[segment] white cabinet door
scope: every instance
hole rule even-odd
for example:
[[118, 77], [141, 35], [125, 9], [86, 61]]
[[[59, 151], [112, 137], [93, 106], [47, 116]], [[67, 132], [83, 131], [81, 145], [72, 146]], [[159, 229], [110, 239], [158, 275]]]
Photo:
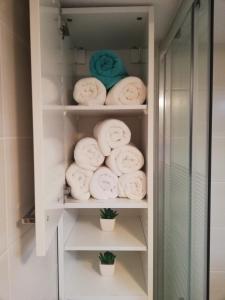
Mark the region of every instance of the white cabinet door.
[[46, 105], [60, 104], [61, 98], [60, 92], [61, 88], [61, 77], [60, 70], [61, 50], [60, 21], [60, 11], [56, 1], [44, 0], [30, 0], [31, 49], [32, 81], [33, 121], [34, 147], [35, 183], [36, 244], [37, 255], [41, 257], [45, 255], [56, 233], [58, 224], [63, 214], [63, 188], [65, 175], [64, 158], [64, 137], [63, 112], [53, 112], [45, 109]]

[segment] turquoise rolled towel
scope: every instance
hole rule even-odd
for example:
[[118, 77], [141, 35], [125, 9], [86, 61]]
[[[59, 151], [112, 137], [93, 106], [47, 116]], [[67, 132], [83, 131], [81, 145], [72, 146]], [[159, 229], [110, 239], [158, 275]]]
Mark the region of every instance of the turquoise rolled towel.
[[122, 61], [118, 55], [112, 51], [110, 50], [101, 50], [92, 54], [89, 66], [91, 75], [95, 77], [101, 81], [105, 86], [108, 89], [115, 85], [116, 83], [128, 75], [126, 71], [125, 67]]

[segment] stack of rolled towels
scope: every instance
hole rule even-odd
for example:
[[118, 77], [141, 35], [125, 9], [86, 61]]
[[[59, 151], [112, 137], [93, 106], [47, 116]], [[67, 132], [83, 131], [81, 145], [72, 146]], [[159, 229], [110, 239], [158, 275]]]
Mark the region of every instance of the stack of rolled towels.
[[91, 106], [98, 105], [128, 105], [143, 104], [146, 99], [146, 87], [142, 80], [135, 76], [129, 76], [122, 61], [117, 54], [109, 50], [102, 50], [94, 53], [91, 57], [89, 66], [91, 77], [81, 79], [77, 81], [74, 87], [73, 97], [76, 102], [81, 105]]
[[97, 124], [94, 129], [93, 133], [94, 137], [86, 137], [78, 141], [75, 147], [74, 154], [74, 161], [67, 170], [66, 175], [67, 184], [71, 187], [71, 194], [73, 198], [81, 201], [88, 200], [91, 196], [96, 199], [101, 200], [106, 200], [113, 199], [120, 197], [136, 200], [140, 200], [144, 198], [146, 194], [146, 174], [141, 170], [144, 165], [144, 157], [140, 150], [130, 143], [131, 139], [131, 132], [127, 125], [122, 121], [117, 119], [107, 119]]

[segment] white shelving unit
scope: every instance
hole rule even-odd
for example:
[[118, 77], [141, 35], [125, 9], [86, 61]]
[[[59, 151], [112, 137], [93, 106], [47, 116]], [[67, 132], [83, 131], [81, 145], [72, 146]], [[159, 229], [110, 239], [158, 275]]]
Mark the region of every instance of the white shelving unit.
[[112, 251], [146, 251], [147, 247], [144, 234], [142, 227], [141, 220], [136, 217], [126, 217], [118, 218], [114, 232], [104, 232], [100, 229], [99, 222], [99, 217], [93, 216], [87, 215], [89, 216], [80, 216], [71, 232], [70, 231], [69, 237], [66, 241], [65, 246], [65, 250], [70, 251], [106, 251], [110, 249]]
[[125, 198], [117, 198], [109, 200], [99, 200], [92, 198], [91, 198], [87, 201], [83, 201], [75, 200], [72, 198], [66, 198], [65, 201], [64, 207], [67, 208], [103, 208], [107, 207], [114, 208], [126, 208], [130, 209], [135, 208], [147, 208], [148, 206], [148, 201], [147, 199], [139, 200], [133, 200]]
[[[136, 253], [131, 252], [127, 253], [118, 253], [115, 275], [110, 278], [102, 278], [99, 272], [99, 267], [95, 257], [99, 254], [95, 252], [67, 252], [65, 255], [65, 267], [67, 271], [65, 278], [66, 299], [71, 300], [75, 300], [79, 299], [86, 300], [112, 300], [116, 299], [123, 300], [147, 300], [147, 297], [145, 281], [141, 264], [141, 257]], [[73, 297], [77, 294], [77, 298]]]
[[[59, 9], [52, 1], [30, 0], [33, 112], [35, 187], [36, 239], [37, 255], [45, 256], [58, 228], [59, 300], [153, 300], [153, 262], [154, 162], [154, 24], [153, 7], [138, 6], [134, 7], [73, 8]], [[147, 197], [139, 202], [123, 198], [119, 198], [102, 201], [92, 198], [87, 201], [80, 201], [64, 195], [65, 171], [72, 161], [74, 145], [82, 137], [92, 135], [93, 128], [98, 121], [109, 117], [119, 118], [130, 127], [132, 134], [131, 142], [138, 146], [145, 156], [144, 170], [147, 176]], [[148, 94], [145, 105], [117, 106], [95, 106], [89, 107], [76, 105], [72, 98], [73, 85], [79, 78], [88, 76], [88, 63], [91, 52], [107, 47], [115, 51], [123, 58], [129, 74], [141, 77], [147, 86]], [[115, 275], [110, 278], [104, 278], [99, 274], [98, 259], [99, 251], [113, 251], [117, 254]], [[115, 231], [106, 233], [100, 230], [99, 221], [99, 208], [109, 208], [119, 209], [119, 216]], [[86, 62], [81, 65], [76, 58], [77, 48], [85, 48]], [[141, 54], [138, 62], [134, 63], [130, 60], [130, 50], [135, 46]], [[61, 37], [59, 27], [66, 23], [69, 28], [69, 36]], [[53, 83], [54, 90], [46, 88], [42, 82], [46, 78]], [[56, 96], [55, 102], [51, 100], [51, 91]]]

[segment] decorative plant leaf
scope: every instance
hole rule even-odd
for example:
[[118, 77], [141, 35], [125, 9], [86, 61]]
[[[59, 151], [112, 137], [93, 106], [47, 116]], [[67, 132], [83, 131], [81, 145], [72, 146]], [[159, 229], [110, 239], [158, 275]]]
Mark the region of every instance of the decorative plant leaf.
[[115, 219], [119, 214], [118, 212], [113, 210], [110, 208], [103, 208], [105, 209], [100, 209], [100, 217], [103, 219]]
[[100, 253], [99, 255], [99, 259], [101, 263], [101, 264], [110, 265], [114, 264], [116, 256], [117, 255], [115, 255], [111, 252], [110, 251], [106, 251], [106, 252], [103, 253], [105, 254]]

